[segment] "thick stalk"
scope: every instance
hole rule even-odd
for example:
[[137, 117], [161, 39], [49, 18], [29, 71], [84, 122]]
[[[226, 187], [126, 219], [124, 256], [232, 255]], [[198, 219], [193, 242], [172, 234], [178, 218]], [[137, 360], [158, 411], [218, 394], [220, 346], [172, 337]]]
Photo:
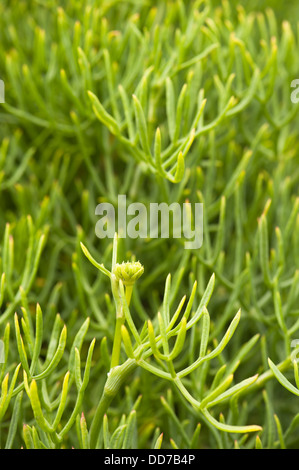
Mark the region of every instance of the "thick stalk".
[[121, 302], [119, 293], [119, 289], [118, 282], [114, 276], [112, 276], [111, 283], [112, 291], [116, 308], [116, 321], [113, 344], [111, 362], [111, 369], [119, 365], [120, 352], [121, 348], [121, 327], [125, 320]]
[[107, 380], [105, 384], [101, 399], [98, 405], [91, 425], [90, 432], [90, 448], [92, 449], [96, 448], [97, 443], [102, 425], [104, 416], [107, 411], [109, 406], [113, 399], [117, 394], [121, 386], [126, 379], [133, 370], [137, 367], [137, 362], [133, 359], [128, 359], [123, 365], [117, 366], [110, 370]]
[[[138, 366], [134, 359], [128, 359], [124, 364], [119, 365], [120, 354], [122, 338], [121, 333], [121, 328], [125, 321], [125, 317], [120, 297], [119, 286], [119, 282], [113, 273], [111, 280], [112, 291], [116, 308], [116, 321], [111, 361], [111, 368], [108, 375], [101, 398], [97, 407], [90, 429], [90, 448], [96, 448], [96, 447], [104, 416], [111, 402], [118, 392], [120, 387], [130, 373]], [[133, 283], [126, 286], [125, 292], [127, 304], [130, 304], [133, 286]]]
[[117, 317], [116, 322], [113, 345], [111, 361], [111, 369], [119, 365], [120, 352], [121, 346], [121, 327], [124, 323], [124, 319], [121, 315], [120, 317]]

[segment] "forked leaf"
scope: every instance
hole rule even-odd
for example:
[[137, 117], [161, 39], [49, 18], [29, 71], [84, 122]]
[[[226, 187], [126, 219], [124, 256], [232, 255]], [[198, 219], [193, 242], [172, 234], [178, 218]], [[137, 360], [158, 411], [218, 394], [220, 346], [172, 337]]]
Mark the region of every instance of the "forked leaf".
[[169, 324], [170, 318], [170, 307], [169, 303], [170, 299], [169, 300], [170, 295], [171, 281], [171, 274], [168, 274], [166, 280], [164, 291], [163, 305], [162, 308], [162, 314], [165, 326], [165, 327]]
[[166, 104], [167, 118], [169, 134], [172, 141], [174, 137], [175, 125], [175, 95], [174, 88], [172, 80], [168, 77], [166, 79]]
[[125, 432], [127, 427], [127, 423], [123, 425], [119, 426], [113, 433], [110, 440], [110, 448], [113, 449], [117, 449], [121, 448], [121, 444], [124, 437]]
[[163, 433], [161, 433], [158, 437], [153, 447], [153, 449], [161, 449], [162, 444], [163, 440]]
[[135, 436], [137, 431], [136, 426], [137, 419], [136, 415], [136, 411], [134, 408], [130, 413], [127, 419], [125, 432], [122, 447], [124, 449], [132, 449], [136, 448]]
[[207, 407], [215, 406], [217, 404], [222, 402], [228, 398], [235, 394], [239, 394], [240, 392], [244, 390], [256, 381], [258, 377], [257, 373], [255, 376], [244, 379], [244, 380], [225, 391], [216, 397], [216, 396], [211, 399], [208, 404]]
[[148, 333], [150, 345], [153, 353], [156, 357], [163, 360], [164, 358], [165, 360], [167, 356], [161, 353], [160, 352], [157, 346], [156, 339], [153, 326], [151, 321], [149, 319], [147, 323], [148, 329]]
[[21, 365], [21, 363], [16, 366], [16, 367], [12, 378], [9, 387], [7, 391], [9, 373], [6, 374], [7, 380], [5, 377], [5, 385], [3, 380], [2, 384], [2, 387], [0, 403], [0, 420], [2, 419], [8, 407], [14, 392], [16, 383]]
[[204, 311], [208, 304], [213, 292], [215, 284], [215, 274], [213, 273], [211, 277], [203, 295], [201, 299], [201, 301], [194, 315], [189, 321], [187, 324], [187, 329], [190, 329], [201, 317]]
[[139, 137], [142, 147], [145, 153], [146, 159], [149, 160], [151, 153], [150, 149], [148, 133], [147, 128], [146, 121], [142, 107], [139, 100], [136, 95], [133, 95], [133, 99], [134, 105], [135, 115]]
[[28, 361], [27, 355], [24, 344], [23, 339], [21, 335], [20, 330], [17, 313], [15, 313], [14, 319], [16, 335], [17, 343], [18, 350], [23, 369], [26, 371], [27, 375], [30, 375]]
[[53, 422], [53, 427], [55, 430], [58, 426], [61, 420], [61, 418], [65, 408], [67, 399], [68, 388], [70, 373], [69, 371], [65, 374], [62, 387], [62, 391], [59, 405], [55, 418]]
[[222, 339], [216, 348], [206, 355], [198, 358], [195, 362], [178, 373], [177, 375], [181, 378], [187, 375], [197, 368], [200, 364], [206, 361], [210, 360], [220, 354], [233, 335], [235, 331], [240, 320], [241, 311], [239, 310], [233, 319], [226, 332]]
[[20, 410], [23, 396], [23, 392], [21, 391], [17, 396], [14, 403], [12, 415], [10, 421], [8, 433], [5, 445], [5, 449], [11, 449], [13, 446], [15, 435], [17, 431]]
[[91, 342], [89, 347], [87, 356], [85, 366], [83, 377], [82, 384], [80, 391], [81, 395], [86, 388], [88, 384], [90, 375], [90, 371], [92, 363], [92, 358], [96, 339], [94, 338]]
[[123, 107], [129, 136], [131, 142], [134, 142], [135, 138], [135, 130], [132, 118], [131, 113], [129, 102], [129, 100], [126, 92], [121, 83], [118, 87], [118, 88], [122, 102]]
[[179, 137], [182, 121], [183, 107], [185, 100], [187, 88], [187, 84], [185, 83], [182, 88], [179, 96], [177, 106], [175, 118], [175, 125], [172, 139], [174, 143], [176, 143]]
[[67, 331], [67, 330], [66, 326], [64, 326], [61, 332], [58, 345], [54, 355], [53, 356], [48, 365], [42, 372], [34, 376], [34, 379], [39, 380], [40, 380], [48, 376], [56, 367], [60, 361], [63, 355], [66, 343]]
[[268, 358], [268, 363], [270, 368], [277, 379], [280, 382], [282, 386], [292, 393], [297, 396], [299, 396], [299, 391], [280, 371], [276, 365], [272, 362], [270, 358]]
[[253, 74], [251, 83], [248, 89], [247, 88], [247, 92], [241, 101], [235, 106], [230, 110], [229, 110], [227, 114], [228, 116], [232, 116], [235, 114], [239, 113], [251, 102], [254, 95], [257, 89], [258, 85], [260, 81], [260, 72], [258, 68], [256, 68]]
[[124, 324], [121, 327], [121, 333], [126, 353], [128, 357], [134, 359], [134, 353], [132, 343], [127, 329]]
[[88, 449], [90, 448], [88, 431], [87, 426], [86, 420], [83, 412], [82, 412], [80, 420], [80, 425], [82, 444], [82, 448], [84, 449]]
[[286, 445], [284, 439], [283, 433], [280, 421], [277, 415], [275, 414], [274, 413], [274, 418], [276, 425], [278, 435], [281, 449], [286, 449]]
[[88, 331], [90, 323], [90, 318], [88, 317], [83, 323], [77, 333], [72, 344], [69, 357], [68, 366], [71, 375], [75, 374], [74, 373], [75, 359], [75, 349], [77, 348], [79, 352], [82, 346], [85, 337]]
[[179, 153], [177, 161], [177, 165], [175, 174], [173, 180], [174, 183], [179, 183], [183, 178], [185, 170], [185, 161], [183, 152], [179, 152]]
[[216, 388], [210, 393], [201, 401], [200, 408], [203, 409], [207, 407], [207, 406], [211, 406], [211, 403], [218, 397], [228, 388], [231, 383], [233, 379], [233, 374], [231, 374]]
[[200, 357], [203, 357], [206, 353], [208, 343], [209, 339], [210, 327], [210, 316], [205, 306], [204, 311], [202, 317], [201, 331], [202, 331], [201, 335], [200, 348], [200, 354], [199, 352]]
[[90, 91], [87, 92], [91, 102], [93, 110], [96, 116], [113, 134], [117, 134], [119, 133], [119, 129], [118, 125], [116, 121], [105, 109], [96, 95]]
[[182, 350], [184, 346], [186, 334], [186, 327], [187, 321], [185, 317], [183, 317], [180, 324], [180, 328], [178, 332], [175, 344], [172, 351], [171, 352], [168, 357], [168, 360], [172, 360], [176, 358], [180, 353]]
[[161, 132], [159, 127], [157, 127], [155, 135], [154, 146], [154, 160], [157, 167], [160, 173], [165, 174], [165, 172], [162, 167], [161, 148]]
[[29, 396], [33, 412], [37, 422], [44, 431], [49, 432], [53, 432], [53, 428], [52, 427], [45, 417], [43, 412], [42, 409], [41, 404], [38, 393], [37, 385], [35, 380], [32, 380], [31, 384], [29, 388]]
[[32, 360], [30, 367], [30, 374], [33, 375], [35, 371], [38, 361], [42, 344], [43, 334], [43, 317], [41, 309], [39, 304], [37, 304], [36, 309], [36, 324], [35, 337], [35, 341], [33, 353]]
[[244, 433], [260, 431], [262, 430], [262, 427], [257, 425], [253, 425], [237, 426], [226, 424], [216, 420], [205, 408], [202, 412], [203, 414], [209, 422], [219, 430], [231, 433]]
[[88, 259], [93, 265], [107, 276], [110, 278], [111, 278], [111, 273], [105, 268], [103, 264], [98, 263], [92, 256], [88, 250], [82, 242], [80, 242], [81, 247], [83, 252]]
[[5, 273], [3, 272], [1, 276], [0, 287], [0, 308], [2, 304], [4, 299], [5, 289]]
[[260, 218], [258, 222], [259, 222], [258, 229], [259, 244], [260, 256], [260, 261], [263, 274], [265, 282], [268, 286], [272, 286], [272, 281], [270, 272], [269, 261], [269, 249], [268, 234], [268, 230], [266, 216], [263, 212]]

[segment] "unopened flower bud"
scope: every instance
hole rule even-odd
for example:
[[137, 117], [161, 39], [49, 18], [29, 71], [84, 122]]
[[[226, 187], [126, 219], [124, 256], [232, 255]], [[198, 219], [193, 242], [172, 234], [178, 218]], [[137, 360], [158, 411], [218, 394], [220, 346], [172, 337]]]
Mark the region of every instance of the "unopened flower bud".
[[140, 278], [144, 271], [144, 268], [139, 261], [137, 262], [126, 262], [118, 263], [114, 266], [113, 273], [115, 276], [117, 280], [121, 280], [125, 286], [129, 286], [134, 284], [136, 280]]

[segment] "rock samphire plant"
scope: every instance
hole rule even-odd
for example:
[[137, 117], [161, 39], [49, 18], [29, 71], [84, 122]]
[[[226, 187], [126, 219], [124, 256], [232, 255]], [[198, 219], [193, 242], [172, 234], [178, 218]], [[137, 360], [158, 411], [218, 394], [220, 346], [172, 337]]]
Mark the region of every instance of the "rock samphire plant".
[[[116, 311], [116, 323], [111, 362], [111, 366], [90, 430], [90, 443], [92, 447], [96, 446], [104, 415], [111, 401], [119, 392], [120, 386], [138, 365], [161, 379], [170, 381], [182, 395], [188, 404], [193, 407], [198, 417], [202, 415], [212, 425], [223, 431], [243, 433], [257, 431], [262, 428], [256, 425], [236, 426], [219, 422], [210, 414], [209, 409], [241, 391], [256, 381], [257, 375], [232, 386], [234, 366], [227, 372], [226, 367], [220, 367], [216, 374], [215, 381], [201, 399], [192, 396], [184, 384], [184, 378], [196, 370], [206, 362], [216, 357], [222, 352], [234, 333], [240, 318], [240, 311], [236, 314], [222, 339], [216, 347], [209, 352], [208, 347], [210, 324], [210, 317], [207, 308], [214, 286], [214, 274], [211, 278], [199, 305], [191, 315], [197, 284], [195, 280], [188, 303], [184, 295], [172, 316], [170, 310], [170, 299], [173, 294], [170, 275], [167, 277], [161, 310], [153, 322], [149, 319], [139, 333], [130, 312], [129, 304], [133, 285], [143, 272], [143, 268], [139, 262], [117, 263], [117, 234], [114, 239], [113, 256], [111, 272], [94, 260], [83, 244], [83, 250], [90, 261], [100, 270], [110, 278]], [[199, 357], [192, 363], [176, 372], [176, 362], [182, 351], [186, 351], [186, 333], [201, 320], [201, 333]], [[128, 359], [119, 365], [120, 349], [122, 340]], [[154, 358], [158, 365], [153, 365], [149, 358]], [[171, 338], [175, 339], [173, 346], [169, 346]], [[201, 382], [201, 388], [205, 383]]]

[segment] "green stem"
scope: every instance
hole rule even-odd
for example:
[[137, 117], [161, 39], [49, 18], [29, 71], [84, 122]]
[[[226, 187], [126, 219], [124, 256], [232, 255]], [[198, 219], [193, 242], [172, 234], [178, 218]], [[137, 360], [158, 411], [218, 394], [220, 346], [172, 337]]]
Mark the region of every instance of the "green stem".
[[132, 294], [133, 288], [133, 284], [131, 285], [127, 285], [125, 289], [125, 294], [128, 307], [130, 304], [130, 302]]
[[[247, 388], [247, 392], [252, 391], [262, 388], [260, 387], [264, 387], [266, 382], [274, 377], [274, 372], [270, 369], [269, 369], [259, 376], [257, 380], [251, 385]], [[281, 373], [282, 372], [288, 370], [292, 365], [292, 361], [290, 357], [290, 356], [283, 361], [278, 364], [277, 367]]]
[[118, 316], [120, 317], [117, 317], [116, 322], [113, 345], [111, 363], [111, 369], [119, 365], [120, 352], [121, 346], [121, 326], [122, 326], [124, 322], [124, 318], [122, 316]]
[[[113, 291], [116, 307], [116, 323], [114, 337], [112, 352], [111, 365], [111, 369], [119, 365], [120, 354], [121, 346], [121, 328], [125, 321], [125, 317], [123, 311], [122, 305], [119, 298], [119, 288], [117, 283], [113, 279]], [[131, 285], [127, 285], [125, 289], [125, 294], [128, 307], [129, 306], [131, 298], [133, 288], [133, 284]]]
[[119, 362], [121, 345], [121, 327], [125, 320], [121, 302], [119, 292], [119, 287], [118, 282], [114, 276], [112, 276], [111, 283], [112, 291], [116, 308], [116, 321], [113, 344], [111, 362], [111, 368], [118, 366]]
[[[101, 398], [98, 404], [90, 429], [90, 445], [92, 449], [96, 447], [104, 416], [107, 411], [110, 404], [127, 376], [138, 366], [134, 359], [128, 359], [124, 364], [119, 365], [120, 354], [122, 338], [121, 335], [121, 328], [125, 321], [122, 305], [120, 300], [118, 283], [113, 275], [111, 282], [114, 299], [116, 306], [116, 321], [111, 361], [111, 365]], [[125, 290], [127, 304], [130, 304], [131, 297], [134, 284], [126, 286], [126, 292]]]
[[133, 359], [128, 359], [125, 363], [120, 366], [115, 367], [108, 372], [108, 377], [104, 387], [103, 393], [98, 405], [90, 428], [90, 449], [96, 448], [96, 447], [103, 421], [103, 418], [108, 409], [109, 406], [113, 399], [117, 394], [121, 386], [130, 373], [137, 367], [137, 362]]

